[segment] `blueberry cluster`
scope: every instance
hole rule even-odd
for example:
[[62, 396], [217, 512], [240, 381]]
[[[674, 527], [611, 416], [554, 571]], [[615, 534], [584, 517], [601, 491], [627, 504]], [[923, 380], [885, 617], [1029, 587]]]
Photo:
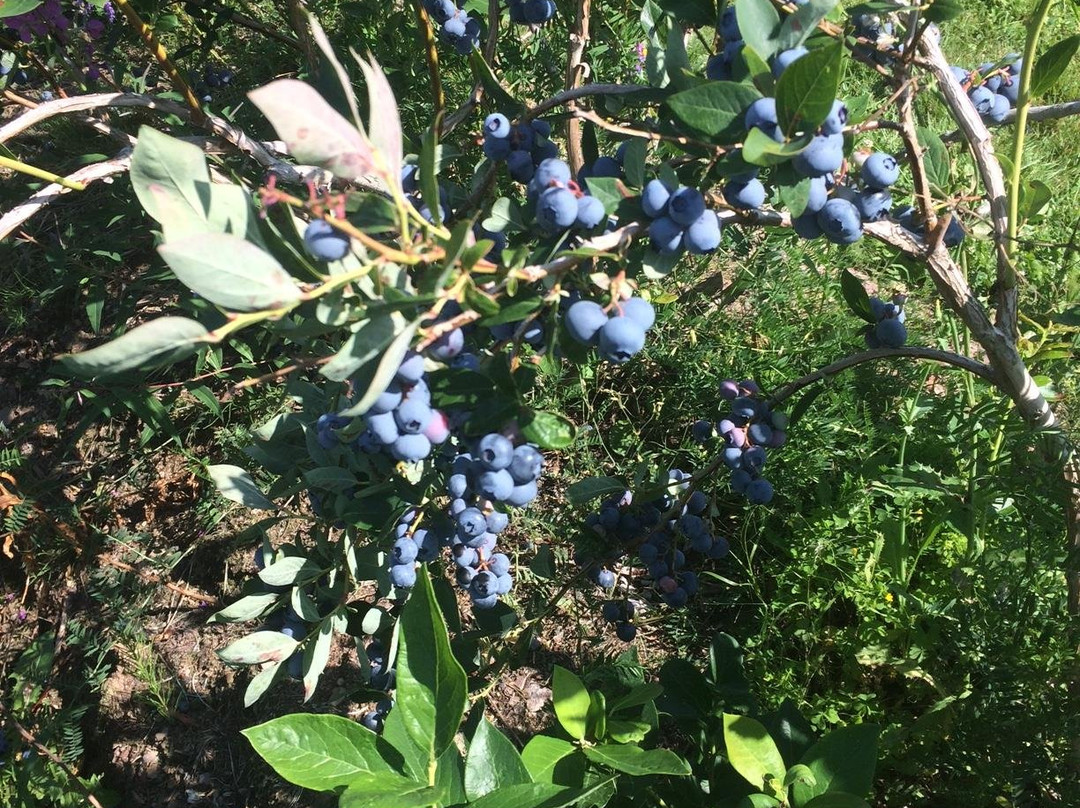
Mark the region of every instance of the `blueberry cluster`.
[[795, 232], [804, 238], [815, 238], [821, 235], [836, 244], [851, 244], [862, 237], [864, 223], [882, 220], [888, 216], [892, 208], [892, 197], [889, 189], [899, 178], [899, 164], [891, 154], [884, 152], [873, 152], [864, 161], [859, 173], [860, 184], [832, 182], [831, 176], [825, 178], [824, 194], [811, 193], [815, 203], [820, 199], [826, 199], [815, 212], [809, 203], [805, 212], [793, 221]]
[[511, 178], [522, 183], [529, 183], [537, 169], [545, 159], [558, 157], [558, 147], [550, 140], [551, 128], [547, 122], [537, 119], [524, 123], [512, 124], [506, 116], [500, 113], [492, 113], [486, 117], [483, 126], [483, 151], [488, 158], [497, 162], [505, 161]]
[[614, 624], [617, 637], [624, 642], [631, 642], [636, 638], [637, 628], [632, 622], [636, 614], [636, 606], [631, 600], [606, 600], [601, 607], [601, 613], [604, 620]]
[[644, 348], [646, 333], [655, 322], [655, 312], [650, 302], [638, 297], [632, 297], [613, 305], [611, 317], [599, 303], [588, 300], [579, 300], [570, 305], [563, 317], [563, 322], [568, 334], [576, 341], [584, 345], [595, 346], [603, 359], [620, 364], [626, 362]]
[[499, 596], [509, 592], [513, 584], [508, 556], [495, 551], [497, 538], [509, 524], [508, 514], [494, 506], [524, 507], [536, 497], [538, 481], [543, 469], [543, 456], [535, 446], [526, 443], [517, 446], [505, 435], [495, 432], [482, 437], [471, 452], [462, 453], [455, 458], [447, 484], [448, 492], [452, 499], [450, 511], [454, 531], [446, 539], [458, 569], [456, 576], [459, 585], [468, 592], [475, 606], [482, 608], [493, 608]]
[[553, 17], [556, 11], [556, 6], [553, 0], [509, 0], [510, 21], [521, 24], [532, 24], [539, 25], [547, 22]]
[[906, 315], [904, 310], [905, 296], [901, 295], [895, 295], [890, 302], [885, 302], [875, 296], [869, 298], [871, 312], [876, 321], [876, 324], [868, 324], [864, 330], [864, 336], [867, 346], [871, 348], [887, 347], [894, 348], [904, 346], [907, 336], [905, 325]]
[[[895, 30], [894, 24], [888, 17], [873, 13], [854, 14], [851, 19], [856, 37], [862, 40], [868, 40], [871, 44], [856, 44], [855, 53], [865, 59], [880, 65], [887, 66], [892, 65], [894, 56], [886, 50], [881, 50], [895, 42], [894, 34]], [[903, 52], [903, 44], [899, 43], [896, 48], [899, 52]]]
[[[781, 412], [774, 412], [761, 395], [759, 386], [751, 380], [726, 380], [720, 384], [719, 392], [722, 398], [731, 402], [731, 411], [716, 424], [716, 430], [724, 441], [723, 460], [731, 471], [730, 482], [734, 491], [745, 496], [752, 504], [767, 504], [774, 496], [773, 485], [760, 475], [767, 459], [766, 449], [782, 447], [786, 442], [787, 416]], [[711, 422], [697, 422], [693, 428], [694, 438], [703, 443], [714, 435]]]
[[212, 99], [212, 90], [228, 88], [234, 77], [233, 71], [226, 68], [219, 69], [207, 64], [202, 74], [193, 80], [195, 95], [208, 104]]
[[[821, 178], [839, 170], [844, 162], [844, 141], [843, 130], [848, 118], [848, 110], [842, 100], [835, 99], [828, 115], [809, 142], [792, 160], [792, 166], [802, 177]], [[776, 142], [784, 142], [785, 135], [780, 126], [775, 99], [767, 97], [755, 100], [747, 110], [744, 120], [747, 129], [759, 129]], [[779, 61], [789, 51], [777, 55], [775, 65], [783, 63]], [[804, 54], [798, 53], [792, 61]], [[784, 67], [792, 62], [785, 62]]]
[[[925, 222], [913, 207], [909, 205], [904, 205], [893, 214], [898, 224], [916, 235], [925, 238], [926, 234]], [[958, 217], [953, 216], [946, 229], [943, 239], [943, 244], [947, 247], [956, 247], [962, 243], [966, 235], [966, 231]]]
[[[591, 564], [590, 578], [606, 590], [615, 587], [615, 574], [604, 564], [604, 559], [617, 558], [635, 549], [662, 599], [674, 609], [683, 606], [698, 590], [697, 574], [687, 568], [686, 553], [693, 552], [707, 558], [722, 558], [729, 553], [729, 544], [724, 538], [713, 536], [704, 517], [708, 510], [708, 497], [698, 489], [686, 496], [692, 475], [677, 469], [668, 471], [668, 487], [663, 495], [640, 506], [634, 504], [632, 493], [628, 491], [605, 500], [599, 510], [586, 517], [585, 526], [605, 543], [603, 550], [587, 559], [583, 553], [580, 561]], [[609, 622], [619, 624], [629, 622], [624, 613], [613, 611]], [[627, 637], [619, 636], [628, 641], [633, 638], [633, 631]], [[623, 608], [618, 604], [607, 609]]]
[[326, 262], [342, 260], [348, 253], [350, 248], [350, 240], [349, 236], [322, 219], [313, 219], [305, 229], [303, 239], [305, 248], [309, 255], [317, 260]]
[[615, 157], [599, 156], [591, 165], [582, 167], [577, 176], [577, 184], [584, 190], [588, 191], [588, 179], [593, 177], [602, 178], [623, 178], [623, 163], [627, 144], [623, 143], [619, 148]]
[[440, 37], [453, 47], [461, 55], [468, 55], [479, 43], [481, 31], [480, 23], [476, 19], [469, 16], [464, 9], [459, 9], [453, 0], [424, 0], [423, 4], [431, 18], [441, 26]]
[[390, 556], [390, 580], [396, 588], [405, 589], [411, 588], [416, 582], [416, 564], [431, 561], [437, 557], [439, 548], [439, 539], [436, 533], [427, 529], [417, 527], [418, 513], [415, 508], [409, 508], [398, 520], [394, 528], [395, 541]]
[[693, 254], [705, 254], [713, 252], [719, 245], [721, 236], [720, 220], [715, 212], [706, 208], [704, 197], [697, 189], [686, 187], [672, 188], [659, 179], [653, 179], [646, 184], [642, 192], [641, 203], [645, 214], [652, 219], [648, 230], [651, 246], [660, 254], [677, 255], [686, 250]]
[[980, 115], [995, 123], [1001, 123], [1017, 102], [1019, 89], [1019, 77], [1022, 67], [1022, 61], [1017, 54], [1011, 54], [997, 63], [985, 63], [975, 71], [969, 71], [961, 67], [951, 66], [950, 70], [962, 86], [968, 87], [968, 96], [976, 110]]
[[379, 396], [365, 414], [366, 429], [358, 439], [359, 448], [369, 452], [386, 450], [396, 459], [407, 462], [417, 462], [429, 456], [433, 445], [444, 443], [450, 436], [449, 422], [444, 412], [431, 408], [431, 395], [425, 380], [424, 357], [410, 350], [405, 356], [388, 388]]
[[549, 234], [573, 228], [593, 229], [606, 220], [605, 210], [601, 201], [585, 192], [572, 180], [569, 166], [557, 157], [544, 159], [537, 167], [528, 185], [529, 199], [534, 202], [535, 219], [539, 227]]
[[359, 718], [361, 725], [373, 732], [378, 734], [382, 732], [385, 719], [394, 705], [393, 699], [385, 698], [377, 702], [374, 710], [366, 712]]

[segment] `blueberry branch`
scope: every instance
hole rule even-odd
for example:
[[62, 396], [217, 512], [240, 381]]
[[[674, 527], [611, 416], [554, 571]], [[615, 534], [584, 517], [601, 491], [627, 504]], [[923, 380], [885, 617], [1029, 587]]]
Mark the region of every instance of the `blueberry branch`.
[[965, 370], [995, 385], [1000, 384], [997, 372], [987, 365], [953, 352], [918, 346], [905, 346], [897, 348], [882, 348], [865, 351], [845, 357], [785, 385], [770, 397], [770, 402], [778, 405], [804, 388], [854, 367], [869, 362], [904, 357], [938, 362]]

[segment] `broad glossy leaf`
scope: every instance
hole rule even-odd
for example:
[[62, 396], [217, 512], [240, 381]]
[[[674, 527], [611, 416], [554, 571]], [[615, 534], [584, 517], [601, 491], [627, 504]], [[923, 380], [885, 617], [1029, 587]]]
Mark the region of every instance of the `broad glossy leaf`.
[[6, 0], [0, 7], [0, 19], [25, 14], [31, 12], [41, 4], [42, 0]]
[[298, 161], [322, 166], [339, 178], [354, 180], [374, 171], [370, 144], [364, 135], [352, 124], [335, 111], [310, 85], [296, 79], [280, 79], [250, 92], [249, 97], [268, 119], [291, 153]]
[[339, 716], [293, 713], [241, 731], [260, 756], [269, 763], [282, 778], [299, 786], [317, 791], [327, 791], [346, 786], [360, 778], [370, 779], [381, 777], [402, 781], [383, 757], [389, 749], [376, 735], [355, 722]]
[[473, 801], [499, 788], [533, 782], [530, 774], [515, 746], [484, 716], [479, 723], [469, 747], [465, 765], [464, 780], [465, 791], [469, 800]]
[[496, 790], [469, 804], [469, 808], [566, 808], [578, 804], [589, 796], [599, 791], [612, 781], [609, 777], [584, 788], [571, 788], [545, 783], [534, 783], [509, 786]]
[[521, 759], [533, 781], [540, 783], [552, 783], [555, 768], [560, 761], [577, 751], [577, 747], [569, 742], [562, 739], [544, 735], [535, 735], [526, 745], [521, 754]]
[[851, 311], [857, 316], [871, 324], [876, 322], [869, 303], [869, 296], [860, 280], [849, 270], [845, 268], [841, 274], [841, 288], [842, 294]]
[[554, 668], [552, 690], [553, 706], [559, 722], [571, 737], [580, 740], [586, 736], [587, 718], [591, 702], [590, 696], [581, 679], [565, 668], [557, 665]]
[[162, 317], [139, 326], [111, 341], [92, 349], [78, 353], [63, 355], [57, 358], [62, 367], [71, 374], [83, 377], [102, 378], [141, 368], [147, 368], [176, 361], [193, 353], [206, 341], [210, 333], [200, 322], [181, 317]]
[[573, 504], [577, 505], [584, 504], [594, 499], [617, 493], [621, 494], [627, 489], [624, 481], [611, 477], [590, 477], [572, 484], [566, 491], [566, 498]]
[[414, 587], [400, 619], [400, 642], [397, 670], [397, 702], [394, 710], [400, 714], [407, 734], [430, 762], [436, 760], [453, 740], [458, 730], [467, 701], [467, 675], [452, 654], [444, 620], [438, 606], [426, 567], [421, 568]]
[[754, 165], [763, 166], [779, 165], [788, 161], [803, 149], [809, 141], [809, 137], [805, 136], [787, 143], [778, 143], [758, 127], [750, 130], [743, 144], [741, 155], [746, 162]]
[[365, 391], [355, 403], [338, 414], [347, 417], [355, 417], [364, 414], [391, 383], [402, 361], [409, 349], [413, 337], [421, 322], [416, 319], [402, 328], [386, 348], [381, 357], [368, 363], [357, 373], [355, 381], [357, 388]]
[[181, 282], [190, 289], [213, 303], [226, 309], [243, 312], [264, 309], [277, 308], [300, 299], [300, 290], [292, 278], [271, 255], [241, 237], [229, 234], [206, 233], [170, 242], [159, 247], [159, 252]]
[[318, 633], [313, 641], [309, 641], [305, 649], [303, 671], [304, 701], [309, 700], [313, 694], [319, 679], [329, 660], [334, 632], [332, 619], [328, 617], [322, 620], [319, 626]]
[[799, 782], [794, 785], [793, 795], [800, 804], [805, 804], [813, 798], [826, 792], [840, 791], [862, 796], [871, 790], [877, 759], [877, 744], [880, 728], [872, 724], [855, 724], [833, 730], [812, 746], [799, 762], [809, 767], [817, 781], [813, 786]]
[[718, 141], [735, 142], [745, 130], [744, 121], [746, 109], [762, 95], [751, 86], [734, 82], [711, 81], [675, 94], [668, 99], [667, 104], [676, 118], [692, 130], [702, 133]]
[[260, 616], [269, 608], [276, 603], [280, 596], [278, 593], [256, 593], [242, 598], [213, 614], [207, 622], [218, 622], [225, 623], [252, 620]]
[[635, 776], [649, 775], [653, 774], [682, 776], [691, 774], [691, 768], [687, 762], [670, 750], [662, 749], [644, 750], [635, 744], [603, 744], [584, 748], [585, 755], [592, 761], [609, 767], [621, 772]]
[[443, 796], [441, 789], [436, 786], [430, 786], [425, 783], [385, 774], [374, 778], [365, 778], [352, 784], [342, 794], [338, 804], [340, 808], [426, 808], [440, 804]]
[[244, 505], [249, 508], [259, 510], [276, 510], [276, 506], [261, 493], [246, 470], [234, 465], [226, 464], [216, 464], [207, 467], [207, 471], [218, 490], [225, 498]]
[[771, 776], [781, 781], [787, 768], [777, 747], [764, 726], [758, 721], [750, 717], [730, 714], [724, 714], [723, 718], [725, 747], [728, 760], [738, 773], [757, 789], [764, 790], [766, 781]]
[[365, 76], [368, 94], [370, 115], [368, 129], [368, 136], [374, 149], [373, 158], [379, 172], [388, 185], [400, 187], [403, 156], [403, 138], [397, 103], [383, 70], [373, 56], [369, 62], [362, 59], [353, 51], [353, 56], [359, 64]]
[[199, 191], [209, 186], [210, 180], [205, 153], [195, 144], [182, 141], [144, 125], [139, 130], [137, 142], [132, 154], [130, 176], [136, 196], [148, 214], [162, 225], [167, 239], [206, 230], [204, 223], [209, 200]]
[[316, 577], [322, 572], [322, 568], [315, 562], [300, 556], [288, 556], [259, 571], [258, 578], [269, 586], [291, 586]]
[[391, 313], [382, 313], [374, 316], [360, 323], [350, 335], [331, 361], [321, 368], [320, 374], [333, 381], [345, 381], [365, 365], [376, 358], [392, 341], [400, 324], [400, 314], [397, 319]]
[[220, 659], [227, 664], [250, 665], [268, 662], [279, 662], [290, 656], [295, 651], [298, 641], [278, 631], [258, 631], [237, 640], [216, 652]]
[[245, 690], [243, 703], [245, 707], [250, 707], [260, 699], [278, 677], [280, 672], [283, 661], [277, 661], [268, 665], [251, 679]]
[[779, 49], [779, 39], [780, 20], [778, 12], [769, 0], [736, 0], [735, 5], [737, 22], [746, 44], [763, 60], [768, 60]]
[[842, 42], [838, 42], [812, 50], [789, 65], [782, 74], [776, 84], [776, 99], [777, 113], [781, 129], [790, 137], [801, 131], [813, 133], [829, 115], [837, 95], [843, 71], [843, 61], [844, 47]]
[[840, 0], [811, 0], [797, 7], [795, 11], [785, 16], [780, 28], [777, 45], [779, 50], [786, 50], [802, 44], [816, 29], [817, 24], [827, 16], [838, 4]]
[[951, 175], [951, 158], [947, 147], [935, 130], [919, 125], [916, 129], [917, 140], [923, 151], [923, 161], [927, 177], [931, 185], [940, 192], [947, 193], [950, 185]]
[[535, 443], [542, 448], [555, 449], [564, 449], [572, 445], [576, 434], [576, 427], [569, 419], [564, 416], [549, 412], [530, 410], [519, 417], [518, 422], [523, 436], [529, 441]]
[[1062, 77], [1068, 73], [1069, 64], [1080, 47], [1080, 34], [1069, 37], [1057, 43], [1044, 52], [1037, 60], [1031, 73], [1030, 92], [1031, 97], [1039, 96], [1051, 89]]

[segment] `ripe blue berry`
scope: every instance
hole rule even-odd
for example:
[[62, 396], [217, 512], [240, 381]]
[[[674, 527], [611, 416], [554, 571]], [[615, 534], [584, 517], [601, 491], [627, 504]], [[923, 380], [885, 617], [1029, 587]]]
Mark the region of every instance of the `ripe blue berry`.
[[666, 211], [671, 192], [669, 188], [659, 179], [653, 179], [648, 182], [643, 190], [641, 201], [644, 212], [651, 218], [663, 216]]
[[627, 316], [617, 316], [610, 319], [599, 331], [598, 350], [601, 357], [609, 361], [621, 364], [627, 361], [644, 347], [645, 339], [645, 331], [638, 322]]
[[500, 139], [504, 139], [509, 137], [511, 129], [511, 123], [505, 115], [496, 112], [488, 115], [484, 122], [484, 132], [486, 137]]
[[764, 185], [757, 179], [753, 179], [743, 182], [728, 182], [725, 186], [723, 192], [726, 201], [733, 207], [747, 209], [758, 209], [764, 203], [766, 196]]
[[652, 305], [647, 301], [642, 298], [637, 297], [633, 297], [621, 302], [618, 307], [624, 317], [628, 317], [637, 322], [640, 327], [646, 331], [652, 327], [655, 322], [655, 311]]
[[566, 188], [552, 187], [543, 191], [538, 198], [536, 209], [536, 218], [539, 225], [545, 230], [552, 231], [568, 228], [575, 224], [578, 216], [578, 202], [573, 193]]
[[508, 468], [513, 460], [514, 450], [512, 442], [504, 436], [498, 433], [490, 433], [482, 438], [477, 448], [476, 456], [485, 469], [495, 471]]
[[803, 150], [795, 156], [792, 162], [793, 167], [802, 175], [810, 177], [818, 177], [839, 170], [843, 163], [843, 151], [844, 137], [840, 134], [815, 136]]
[[563, 320], [565, 327], [572, 338], [583, 344], [594, 345], [598, 337], [598, 331], [608, 320], [608, 316], [602, 307], [593, 301], [579, 300], [571, 305], [567, 310]]
[[603, 203], [595, 197], [591, 196], [583, 196], [577, 200], [578, 204], [576, 221], [577, 225], [583, 228], [590, 229], [595, 227], [605, 219], [605, 211]]
[[782, 51], [775, 56], [772, 65], [772, 73], [775, 78], [779, 78], [781, 74], [785, 71], [789, 65], [809, 52], [805, 46], [795, 46], [797, 47]]
[[833, 198], [829, 200], [817, 215], [817, 221], [823, 233], [829, 240], [839, 244], [851, 244], [860, 239], [862, 235], [862, 224], [858, 209], [849, 200]]
[[681, 188], [671, 195], [668, 204], [668, 214], [674, 222], [683, 227], [689, 226], [705, 212], [705, 202], [700, 192], [693, 188]]
[[714, 211], [706, 210], [697, 220], [686, 229], [683, 235], [683, 241], [688, 251], [698, 255], [711, 253], [719, 246], [721, 238], [721, 227], [719, 219]]
[[875, 152], [868, 156], [861, 169], [860, 174], [864, 184], [870, 188], [881, 190], [891, 187], [899, 179], [899, 165], [893, 156], [885, 152]]
[[649, 227], [648, 233], [650, 238], [650, 242], [655, 250], [662, 254], [677, 254], [681, 251], [683, 238], [683, 228], [672, 219], [666, 216], [662, 216], [653, 220]]
[[304, 233], [304, 243], [306, 251], [314, 258], [321, 261], [334, 261], [341, 260], [349, 252], [350, 240], [348, 236], [335, 228], [324, 220], [316, 219], [309, 223]]

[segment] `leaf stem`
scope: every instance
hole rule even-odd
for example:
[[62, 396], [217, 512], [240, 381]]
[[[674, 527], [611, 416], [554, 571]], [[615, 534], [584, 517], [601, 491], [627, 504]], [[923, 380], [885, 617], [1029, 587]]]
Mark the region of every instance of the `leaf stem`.
[[83, 183], [71, 180], [48, 171], [26, 164], [21, 161], [0, 155], [0, 167], [7, 168], [40, 179], [55, 183], [71, 190], [83, 191], [86, 187]]

